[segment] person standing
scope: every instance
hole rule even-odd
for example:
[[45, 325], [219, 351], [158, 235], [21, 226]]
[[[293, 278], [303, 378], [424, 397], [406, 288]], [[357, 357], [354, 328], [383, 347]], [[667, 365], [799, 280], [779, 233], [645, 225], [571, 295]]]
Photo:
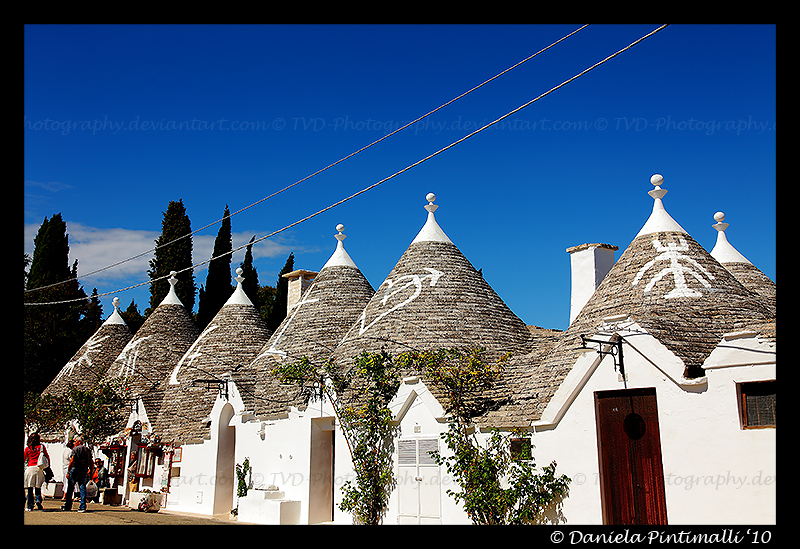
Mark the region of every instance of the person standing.
[[[28, 438], [24, 453], [25, 472], [24, 473], [24, 486], [27, 492], [26, 499], [26, 511], [32, 511], [35, 503], [38, 509], [43, 509], [42, 500], [41, 487], [45, 480], [44, 468], [49, 467], [49, 455], [45, 447], [40, 443], [40, 435], [37, 433], [33, 433]], [[43, 454], [47, 461], [44, 465], [40, 460], [40, 454]]]
[[62, 480], [63, 478], [62, 487], [62, 501], [66, 501], [67, 488], [68, 480], [68, 475], [69, 463], [71, 458], [72, 452], [74, 445], [74, 440], [70, 439], [66, 444], [66, 446], [62, 454]]
[[67, 498], [64, 505], [61, 509], [67, 511], [71, 510], [73, 497], [73, 491], [77, 485], [80, 495], [80, 503], [78, 512], [86, 512], [86, 485], [92, 474], [94, 467], [90, 449], [85, 444], [81, 436], [75, 438], [74, 446], [68, 470], [68, 475]]
[[94, 499], [95, 503], [99, 503], [101, 494], [105, 489], [109, 488], [109, 484], [108, 471], [99, 457], [94, 460], [95, 464], [95, 469], [92, 478], [97, 487], [98, 491]]

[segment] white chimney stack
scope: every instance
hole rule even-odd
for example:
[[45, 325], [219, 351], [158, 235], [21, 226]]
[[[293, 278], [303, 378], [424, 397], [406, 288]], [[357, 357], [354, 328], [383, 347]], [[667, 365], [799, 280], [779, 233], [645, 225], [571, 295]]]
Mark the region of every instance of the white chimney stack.
[[570, 319], [571, 324], [591, 297], [606, 275], [614, 265], [614, 252], [620, 248], [607, 244], [592, 243], [571, 247], [566, 250], [571, 256], [571, 296]]
[[301, 299], [302, 295], [312, 283], [314, 279], [319, 273], [314, 271], [300, 270], [296, 270], [285, 274], [281, 276], [288, 279], [287, 304], [287, 315], [291, 310]]

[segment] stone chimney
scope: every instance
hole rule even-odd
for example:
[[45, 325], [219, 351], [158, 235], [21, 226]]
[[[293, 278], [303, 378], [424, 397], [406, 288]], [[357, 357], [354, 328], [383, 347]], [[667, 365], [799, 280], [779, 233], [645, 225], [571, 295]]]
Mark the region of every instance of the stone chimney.
[[620, 248], [607, 244], [591, 243], [572, 247], [565, 249], [571, 256], [571, 296], [570, 319], [571, 324], [591, 297], [606, 275], [615, 263], [614, 252]]
[[287, 308], [287, 315], [291, 310], [301, 299], [302, 295], [313, 282], [314, 278], [319, 274], [318, 272], [303, 270], [297, 270], [281, 275], [288, 279]]

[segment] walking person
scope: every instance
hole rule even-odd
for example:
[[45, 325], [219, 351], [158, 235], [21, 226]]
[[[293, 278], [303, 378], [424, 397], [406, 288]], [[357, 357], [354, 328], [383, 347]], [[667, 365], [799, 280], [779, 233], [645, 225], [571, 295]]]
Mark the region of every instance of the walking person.
[[80, 503], [78, 512], [85, 512], [87, 507], [86, 504], [86, 485], [90, 478], [94, 468], [90, 449], [84, 444], [82, 437], [78, 436], [75, 440], [68, 470], [67, 498], [64, 505], [60, 509], [68, 511], [72, 509], [73, 491], [77, 485], [80, 495]]
[[32, 511], [35, 503], [38, 509], [43, 509], [42, 500], [41, 487], [45, 480], [45, 476], [44, 469], [49, 467], [49, 455], [45, 447], [40, 443], [40, 435], [37, 433], [32, 433], [28, 438], [24, 452], [24, 461], [25, 465], [24, 480], [24, 486], [26, 490], [26, 511]]

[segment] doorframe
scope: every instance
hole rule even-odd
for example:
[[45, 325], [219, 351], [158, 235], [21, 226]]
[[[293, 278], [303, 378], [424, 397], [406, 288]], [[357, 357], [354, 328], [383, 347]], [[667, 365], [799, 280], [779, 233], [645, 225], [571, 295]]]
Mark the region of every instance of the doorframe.
[[[660, 436], [659, 416], [657, 402], [656, 389], [652, 387], [598, 391], [594, 392], [595, 421], [597, 433], [599, 479], [602, 515], [604, 524], [614, 524], [613, 517], [611, 486], [612, 477], [610, 472], [606, 470], [607, 457], [603, 452], [610, 452], [615, 441], [618, 445], [617, 449], [621, 448], [624, 442], [628, 457], [643, 448], [639, 440], [647, 435], [650, 449], [655, 451], [651, 458], [653, 467], [658, 473], [652, 483], [653, 500], [648, 499], [640, 500], [636, 497], [638, 492], [633, 489], [633, 479], [629, 472], [625, 476], [631, 484], [633, 504], [645, 505], [649, 502], [655, 505], [656, 524], [667, 524], [667, 507]], [[611, 398], [633, 398], [635, 397], [651, 399], [646, 405], [653, 407], [640, 433], [635, 429], [626, 429], [620, 422], [619, 429], [613, 433], [604, 433], [601, 427], [606, 420], [601, 420], [601, 400]], [[632, 400], [628, 411], [625, 415], [626, 419], [634, 415]], [[608, 437], [620, 437], [620, 440], [613, 440]], [[613, 479], [618, 480], [620, 475], [615, 475]]]

